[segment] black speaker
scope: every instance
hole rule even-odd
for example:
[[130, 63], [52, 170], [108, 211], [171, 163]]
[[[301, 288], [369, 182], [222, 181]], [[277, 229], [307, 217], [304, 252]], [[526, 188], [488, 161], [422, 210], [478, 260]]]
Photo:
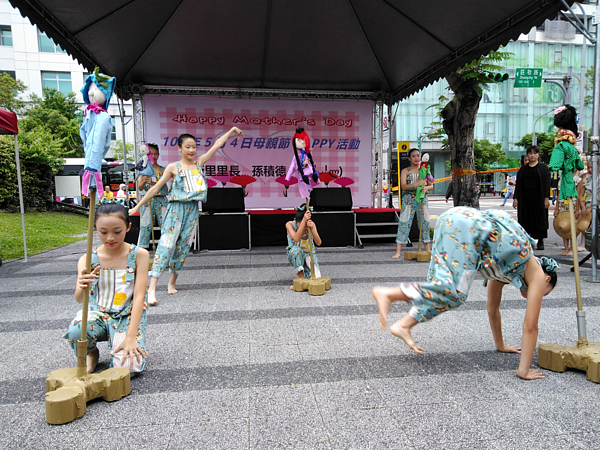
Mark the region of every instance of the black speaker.
[[245, 212], [245, 204], [243, 190], [240, 186], [240, 188], [208, 188], [207, 199], [202, 206], [202, 211], [211, 214], [217, 212]]
[[249, 213], [225, 214], [218, 214], [201, 214], [199, 218], [199, 244], [200, 250], [219, 250], [250, 249], [250, 222]]
[[350, 211], [352, 208], [352, 198], [350, 188], [346, 187], [333, 188], [329, 187], [330, 188], [316, 188], [311, 191], [310, 200], [310, 204], [314, 209], [314, 211]]

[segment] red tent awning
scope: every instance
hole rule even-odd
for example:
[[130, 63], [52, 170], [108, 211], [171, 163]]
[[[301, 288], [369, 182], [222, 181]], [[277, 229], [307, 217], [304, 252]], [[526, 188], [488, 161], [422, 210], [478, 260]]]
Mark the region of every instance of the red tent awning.
[[0, 109], [0, 134], [14, 135], [18, 134], [18, 126], [17, 117], [15, 113]]

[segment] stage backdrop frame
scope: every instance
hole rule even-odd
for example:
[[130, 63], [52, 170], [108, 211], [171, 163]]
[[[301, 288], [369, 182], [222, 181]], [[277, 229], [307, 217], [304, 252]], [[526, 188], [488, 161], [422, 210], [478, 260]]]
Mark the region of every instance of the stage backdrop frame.
[[[361, 183], [361, 196], [353, 196], [354, 205], [360, 207], [371, 207], [380, 206], [382, 197], [381, 184], [376, 185], [376, 179], [382, 179], [383, 169], [380, 163], [381, 159], [383, 131], [380, 125], [380, 120], [384, 106], [381, 98], [376, 93], [364, 92], [334, 92], [317, 91], [313, 92], [303, 91], [245, 90], [235, 89], [235, 98], [272, 99], [287, 99], [304, 100], [310, 99], [335, 101], [330, 105], [334, 106], [342, 100], [351, 101], [362, 101], [369, 104], [370, 113], [369, 122], [366, 126], [370, 126], [369, 136], [365, 139], [365, 133], [361, 133], [361, 147], [371, 145], [369, 156], [370, 161], [361, 162], [361, 171], [368, 172], [366, 177], [371, 177], [370, 186], [365, 183]], [[145, 100], [151, 95], [158, 95], [167, 97], [173, 95], [184, 95], [188, 97], [213, 97], [217, 95], [231, 98], [234, 90], [206, 88], [173, 87], [155, 86], [141, 86], [139, 92], [132, 95], [135, 143], [137, 149], [142, 143], [153, 142], [146, 132], [147, 117], [149, 113]], [[291, 186], [288, 190], [288, 202], [285, 206], [295, 206], [300, 200], [297, 190], [297, 186]], [[311, 128], [311, 124], [304, 123], [308, 133], [312, 133], [311, 140], [320, 139]], [[287, 168], [293, 154], [291, 147], [285, 152], [289, 160], [285, 163]], [[319, 147], [323, 144], [319, 142], [314, 157], [319, 166]], [[237, 124], [222, 124], [218, 130], [222, 132], [232, 125], [241, 125]], [[288, 130], [293, 131], [295, 125], [290, 125]], [[248, 208], [257, 207], [250, 202]], [[367, 152], [363, 150], [363, 160]], [[161, 156], [160, 163], [165, 163]], [[253, 190], [250, 184], [248, 191]], [[298, 104], [306, 104], [306, 100]], [[273, 205], [272, 207], [285, 207]], [[320, 163], [323, 168], [325, 163]], [[281, 186], [281, 192], [285, 187]], [[366, 190], [370, 191], [365, 195]], [[242, 123], [242, 127], [247, 125]]]

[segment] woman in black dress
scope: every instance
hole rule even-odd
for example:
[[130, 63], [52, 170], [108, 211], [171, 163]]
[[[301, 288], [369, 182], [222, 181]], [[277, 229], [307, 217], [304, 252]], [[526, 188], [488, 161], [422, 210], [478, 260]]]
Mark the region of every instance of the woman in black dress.
[[535, 146], [530, 146], [527, 151], [529, 162], [518, 170], [513, 203], [513, 207], [517, 209], [517, 213], [518, 221], [532, 238], [537, 239], [537, 250], [544, 250], [544, 245], [543, 241], [548, 235], [548, 210], [550, 202], [550, 173], [548, 167], [539, 161], [540, 153], [539, 147]]

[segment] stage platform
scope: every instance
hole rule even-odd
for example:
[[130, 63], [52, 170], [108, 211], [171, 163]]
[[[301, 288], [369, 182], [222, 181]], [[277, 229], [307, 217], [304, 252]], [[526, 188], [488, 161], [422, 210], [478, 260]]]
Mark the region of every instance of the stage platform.
[[[285, 229], [286, 222], [294, 219], [295, 209], [275, 209], [273, 210], [247, 210], [243, 212], [235, 212], [201, 213], [192, 251], [250, 249], [254, 247], [277, 246], [287, 246], [287, 237]], [[390, 208], [354, 208], [346, 211], [313, 211], [313, 217], [322, 241], [321, 247], [361, 247], [365, 243], [395, 242], [399, 210]], [[131, 217], [133, 227], [126, 237], [127, 242], [137, 243], [139, 231], [139, 216]], [[157, 243], [161, 233], [157, 231], [155, 235]]]

